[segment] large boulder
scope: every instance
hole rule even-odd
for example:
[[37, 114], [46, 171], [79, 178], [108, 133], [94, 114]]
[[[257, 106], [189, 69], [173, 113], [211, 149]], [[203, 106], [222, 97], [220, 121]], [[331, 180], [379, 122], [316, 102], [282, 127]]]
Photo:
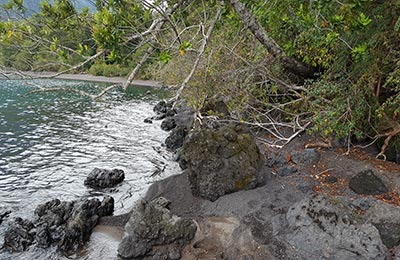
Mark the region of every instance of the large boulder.
[[172, 260], [181, 258], [181, 249], [192, 240], [196, 232], [196, 226], [194, 222], [188, 219], [181, 218], [171, 213], [168, 208], [169, 201], [162, 197], [159, 197], [149, 202], [140, 201], [135, 209], [134, 209], [125, 229], [127, 234], [123, 239], [118, 248], [118, 257], [122, 259], [144, 260], [142, 259], [153, 260], [164, 259]]
[[105, 197], [102, 202], [97, 199], [88, 199], [68, 202], [55, 199], [40, 205], [35, 210], [35, 218], [33, 221], [16, 218], [6, 231], [4, 241], [4, 248], [9, 251], [22, 251], [27, 249], [30, 245], [35, 244], [39, 247], [46, 248], [55, 245], [60, 251], [68, 253], [74, 252], [83, 244], [88, 241], [92, 230], [98, 222], [100, 217], [111, 215], [114, 208], [114, 201], [112, 197]]
[[191, 133], [184, 143], [183, 148], [182, 159], [188, 168], [189, 180], [193, 195], [202, 197], [212, 201], [217, 200], [220, 196], [241, 190], [252, 189], [264, 183], [264, 177], [260, 170], [263, 165], [263, 158], [257, 146], [253, 137], [247, 128], [240, 124], [229, 124], [231, 125], [222, 126], [217, 129], [204, 128]]
[[289, 210], [286, 215], [288, 226], [283, 237], [293, 248], [298, 248], [300, 259], [314, 259], [314, 256], [324, 256], [320, 259], [345, 260], [383, 260], [387, 259], [387, 248], [383, 243], [377, 228], [370, 223], [363, 222], [363, 216], [352, 210], [347, 201], [340, 198], [321, 195], [314, 195], [310, 198], [306, 198], [292, 206]]
[[120, 169], [116, 169], [110, 170], [104, 169], [94, 168], [87, 177], [84, 182], [85, 185], [94, 188], [109, 188], [114, 186], [120, 183], [124, 180], [125, 176], [124, 171]]

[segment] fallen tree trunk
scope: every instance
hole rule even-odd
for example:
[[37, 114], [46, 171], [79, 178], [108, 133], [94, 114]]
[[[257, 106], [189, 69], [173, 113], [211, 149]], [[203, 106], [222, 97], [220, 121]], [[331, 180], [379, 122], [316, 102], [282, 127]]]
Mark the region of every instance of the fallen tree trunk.
[[278, 45], [274, 39], [270, 37], [266, 31], [261, 26], [256, 19], [246, 7], [245, 5], [238, 0], [229, 0], [238, 15], [242, 21], [248, 28], [253, 34], [258, 41], [267, 49], [269, 53], [277, 59], [281, 61], [284, 68], [289, 71], [303, 78], [309, 78], [313, 77], [315, 72], [315, 68], [309, 65], [307, 65], [295, 59], [296, 58], [286, 56], [282, 48]]

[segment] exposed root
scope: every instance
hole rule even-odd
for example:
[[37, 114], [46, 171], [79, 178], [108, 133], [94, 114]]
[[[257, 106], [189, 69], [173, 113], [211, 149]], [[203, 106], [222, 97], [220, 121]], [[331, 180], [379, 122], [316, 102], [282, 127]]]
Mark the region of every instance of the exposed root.
[[386, 157], [385, 153], [387, 148], [389, 145], [390, 140], [395, 136], [400, 134], [400, 124], [397, 124], [393, 129], [393, 130], [384, 134], [383, 136], [387, 136], [386, 137], [384, 141], [384, 144], [382, 145], [380, 153], [377, 154], [376, 159], [381, 159], [385, 161], [386, 161]]
[[306, 144], [305, 147], [306, 149], [311, 148], [332, 148], [332, 145], [330, 141], [326, 142], [318, 141], [319, 142], [310, 143]]

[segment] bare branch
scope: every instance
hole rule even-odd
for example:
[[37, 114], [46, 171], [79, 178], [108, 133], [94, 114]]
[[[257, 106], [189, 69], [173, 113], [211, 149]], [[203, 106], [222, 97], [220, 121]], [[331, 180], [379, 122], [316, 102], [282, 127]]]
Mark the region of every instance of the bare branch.
[[173, 99], [175, 101], [174, 103], [174, 107], [176, 104], [176, 102], [179, 98], [182, 92], [193, 76], [195, 72], [204, 53], [209, 40], [210, 40], [214, 27], [217, 22], [222, 11], [222, 7], [219, 7], [209, 28], [207, 32], [208, 33], [204, 35], [203, 41], [196, 59], [191, 71], [190, 72], [182, 83], [175, 96]]
[[105, 50], [101, 50], [101, 51], [90, 57], [86, 59], [86, 60], [79, 64], [63, 71], [57, 73], [48, 77], [49, 78], [54, 78], [61, 75], [71, 71], [79, 68], [96, 59], [105, 53]]

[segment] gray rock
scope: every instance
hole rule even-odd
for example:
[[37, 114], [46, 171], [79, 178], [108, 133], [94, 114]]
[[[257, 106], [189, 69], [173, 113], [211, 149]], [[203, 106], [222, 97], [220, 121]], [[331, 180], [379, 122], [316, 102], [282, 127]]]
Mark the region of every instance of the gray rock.
[[139, 202], [133, 212], [125, 228], [127, 234], [123, 239], [118, 248], [118, 256], [123, 259], [178, 259], [180, 255], [180, 250], [193, 239], [196, 231], [196, 226], [193, 221], [179, 217], [173, 214], [167, 209], [169, 201], [162, 197], [159, 197], [147, 203], [143, 201]]
[[362, 198], [356, 199], [351, 202], [356, 208], [364, 211], [368, 210], [376, 201], [377, 200], [371, 197], [364, 197]]
[[16, 218], [9, 228], [6, 231], [4, 235], [4, 243], [3, 248], [10, 252], [18, 252], [26, 250], [29, 246], [33, 244], [35, 236], [34, 226], [32, 222], [28, 220], [24, 220], [20, 218]]
[[112, 214], [114, 206], [114, 200], [110, 197], [105, 197], [101, 203], [98, 199], [88, 199], [80, 201], [64, 202], [56, 199], [40, 205], [35, 210], [35, 221], [24, 220], [17, 218], [5, 232], [4, 248], [9, 251], [24, 251], [31, 245], [36, 243], [38, 247], [46, 248], [52, 246], [57, 246], [60, 251], [65, 252], [75, 252], [79, 247], [89, 240], [90, 234], [97, 223], [100, 217]]
[[377, 176], [376, 176], [372, 170], [367, 170], [359, 173], [354, 176], [350, 179], [349, 184], [350, 189], [351, 189], [358, 194], [373, 195], [383, 194], [388, 192], [389, 190], [388, 189], [382, 180]]
[[387, 256], [387, 250], [380, 237], [378, 230], [371, 224], [363, 224], [361, 217], [356, 215], [348, 205], [346, 201], [333, 197], [329, 197], [322, 195], [314, 195], [295, 204], [287, 213], [288, 226], [284, 240], [299, 251], [304, 258], [300, 259], [314, 259], [315, 256], [325, 256], [320, 259], [345, 260], [384, 260]]
[[144, 123], [152, 124], [152, 119], [150, 118], [145, 118], [144, 121]]
[[316, 164], [320, 160], [320, 156], [319, 152], [315, 149], [303, 149], [305, 150], [294, 153], [291, 157], [291, 159], [294, 163], [299, 164]]
[[383, 242], [388, 248], [391, 248], [400, 245], [400, 208], [383, 202], [378, 200], [376, 200], [374, 204], [367, 210], [365, 216], [368, 222], [370, 222], [378, 229]]
[[288, 164], [287, 160], [282, 155], [274, 153], [270, 153], [272, 154], [268, 154], [268, 156], [266, 160], [266, 165], [269, 167], [277, 166], [278, 167], [282, 167]]
[[292, 166], [282, 166], [284, 167], [280, 167], [277, 171], [277, 175], [281, 177], [289, 176], [292, 175], [298, 171], [297, 168], [296, 168]]
[[241, 125], [230, 125], [226, 126], [222, 126], [218, 129], [212, 129], [206, 128], [192, 132], [183, 145], [183, 152], [182, 156], [185, 161], [188, 168], [188, 175], [193, 195], [201, 197], [213, 201], [224, 195], [241, 190], [252, 189], [264, 184], [264, 176], [260, 171], [263, 165], [263, 158], [258, 148], [252, 135]]
[[161, 129], [165, 131], [169, 131], [176, 127], [176, 125], [175, 121], [173, 117], [167, 117], [161, 124]]
[[175, 151], [183, 145], [183, 143], [193, 124], [194, 118], [194, 114], [193, 110], [189, 107], [185, 105], [180, 105], [177, 109], [173, 115], [165, 120], [162, 128], [166, 130], [167, 129], [172, 130], [170, 134], [166, 139], [165, 142], [167, 149], [172, 150], [170, 151]]
[[0, 225], [2, 224], [3, 220], [7, 218], [11, 213], [11, 211], [9, 210], [0, 209]]
[[188, 133], [188, 131], [185, 126], [180, 126], [173, 129], [170, 134], [166, 139], [165, 141], [166, 147], [170, 150], [174, 151], [182, 146], [186, 137]]
[[161, 101], [154, 106], [153, 111], [158, 115], [154, 117], [155, 120], [159, 120], [163, 119], [167, 117], [171, 117], [175, 115], [176, 111], [172, 108], [173, 104], [173, 102], [169, 102]]
[[153, 107], [153, 111], [157, 114], [164, 114], [168, 112], [166, 111], [172, 107], [172, 103], [170, 102], [161, 101], [159, 102]]
[[114, 186], [120, 183], [124, 180], [125, 176], [124, 171], [120, 169], [115, 169], [111, 170], [95, 168], [90, 173], [87, 177], [84, 182], [85, 185], [94, 188], [109, 188]]

